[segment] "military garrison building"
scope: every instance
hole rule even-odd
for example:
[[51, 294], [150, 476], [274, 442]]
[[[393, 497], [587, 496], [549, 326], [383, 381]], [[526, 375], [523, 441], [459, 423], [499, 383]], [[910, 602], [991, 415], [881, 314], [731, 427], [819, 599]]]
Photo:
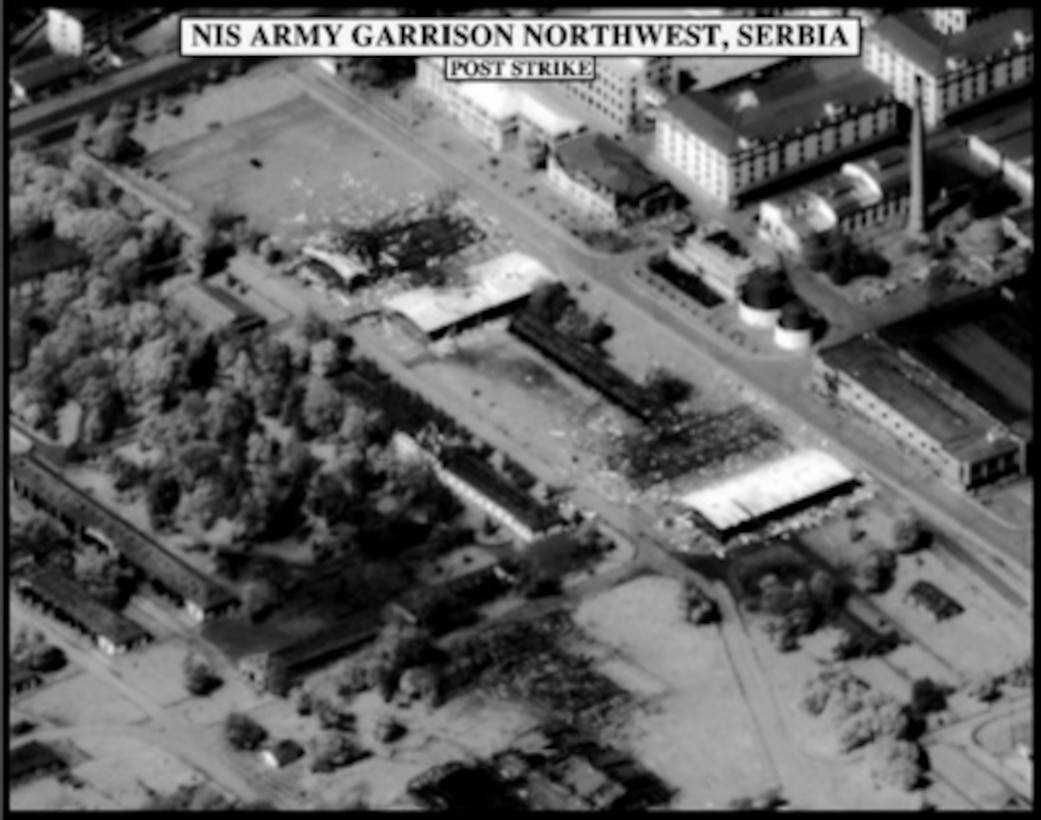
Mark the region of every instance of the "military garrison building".
[[1025, 277], [1020, 278], [821, 351], [814, 364], [814, 385], [830, 400], [861, 415], [903, 447], [924, 460], [949, 484], [970, 491], [1008, 476], [1031, 473], [1032, 451], [1032, 378], [1033, 314], [1032, 299]]
[[883, 81], [864, 70], [857, 59], [831, 59], [806, 62], [728, 92], [694, 90], [674, 97], [658, 113], [654, 150], [662, 160], [721, 203], [734, 204], [779, 179], [812, 166], [835, 163], [854, 152], [891, 141], [908, 130], [909, 112]]
[[119, 554], [128, 562], [142, 571], [156, 590], [185, 608], [193, 619], [200, 621], [225, 614], [237, 608], [240, 602], [232, 592], [183, 561], [78, 488], [33, 456], [19, 456], [11, 460], [10, 477], [13, 491], [27, 499], [37, 508], [52, 516], [77, 536]]

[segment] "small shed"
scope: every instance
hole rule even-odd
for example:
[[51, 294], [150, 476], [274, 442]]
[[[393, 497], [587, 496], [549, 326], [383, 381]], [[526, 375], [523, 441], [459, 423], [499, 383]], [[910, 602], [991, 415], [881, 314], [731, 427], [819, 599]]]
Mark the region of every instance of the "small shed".
[[298, 743], [290, 739], [283, 739], [262, 750], [260, 756], [265, 765], [273, 769], [281, 769], [304, 757], [305, 749]]

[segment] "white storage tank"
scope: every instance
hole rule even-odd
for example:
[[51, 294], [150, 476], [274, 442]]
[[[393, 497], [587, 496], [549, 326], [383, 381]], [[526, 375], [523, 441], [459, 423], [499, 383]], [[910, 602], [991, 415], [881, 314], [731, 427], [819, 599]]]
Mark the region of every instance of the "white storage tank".
[[783, 277], [776, 273], [757, 272], [749, 276], [739, 297], [738, 310], [739, 317], [744, 324], [758, 328], [773, 328], [779, 319], [782, 307], [791, 297], [787, 284]]
[[793, 299], [782, 308], [780, 317], [775, 327], [774, 334], [774, 342], [777, 347], [790, 351], [801, 351], [809, 349], [812, 345], [813, 339], [813, 318], [806, 304], [798, 299]]

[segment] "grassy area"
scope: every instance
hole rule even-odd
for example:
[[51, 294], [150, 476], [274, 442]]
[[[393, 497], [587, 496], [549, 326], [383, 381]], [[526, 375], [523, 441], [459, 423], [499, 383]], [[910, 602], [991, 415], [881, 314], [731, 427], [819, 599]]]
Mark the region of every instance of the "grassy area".
[[167, 175], [166, 183], [179, 194], [189, 197], [204, 214], [218, 205], [249, 216], [254, 226], [276, 236], [302, 238], [333, 222], [364, 223], [391, 210], [423, 200], [438, 189], [438, 179], [417, 165], [410, 167], [408, 158], [373, 140], [307, 97], [298, 97], [151, 155], [146, 164], [158, 173]]

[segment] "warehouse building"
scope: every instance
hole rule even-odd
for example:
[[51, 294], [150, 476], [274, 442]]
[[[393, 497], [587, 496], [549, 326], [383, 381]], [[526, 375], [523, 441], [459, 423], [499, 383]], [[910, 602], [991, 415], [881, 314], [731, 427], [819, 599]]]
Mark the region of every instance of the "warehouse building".
[[382, 303], [384, 311], [404, 317], [426, 339], [436, 340], [450, 333], [457, 333], [511, 313], [523, 305], [534, 290], [543, 283], [557, 281], [557, 277], [537, 259], [519, 252], [511, 252], [468, 268], [466, 272], [469, 282], [466, 286], [446, 288], [420, 287], [389, 298]]
[[948, 484], [969, 491], [1005, 477], [1030, 473], [1032, 441], [1032, 302], [1026, 282], [1022, 276], [1018, 280], [820, 351], [814, 365], [814, 385], [827, 399], [862, 416], [906, 450], [926, 462]]
[[807, 450], [794, 453], [708, 487], [689, 493], [680, 502], [692, 511], [696, 523], [704, 526], [717, 537], [725, 539], [756, 528], [770, 521], [781, 519], [853, 489], [858, 484], [855, 475], [832, 456], [818, 450]]
[[874, 27], [865, 33], [862, 56], [865, 68], [891, 86], [897, 98], [910, 106], [913, 102], [916, 78], [922, 80], [922, 109], [927, 127], [937, 126], [951, 115], [993, 98], [1031, 85], [1033, 73], [1033, 9], [1015, 8], [1005, 10], [954, 34], [945, 34], [935, 28], [921, 9], [910, 9], [882, 17]]
[[655, 152], [663, 161], [718, 202], [736, 204], [762, 188], [792, 174], [837, 161], [871, 145], [881, 145], [906, 133], [909, 120], [906, 107], [896, 100], [884, 82], [864, 71], [857, 59], [828, 59], [800, 63], [759, 83], [728, 94], [694, 90], [674, 97], [659, 113], [655, 137]]

